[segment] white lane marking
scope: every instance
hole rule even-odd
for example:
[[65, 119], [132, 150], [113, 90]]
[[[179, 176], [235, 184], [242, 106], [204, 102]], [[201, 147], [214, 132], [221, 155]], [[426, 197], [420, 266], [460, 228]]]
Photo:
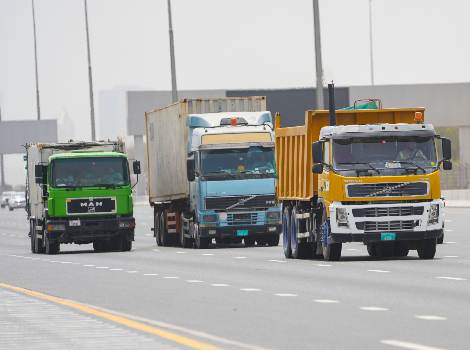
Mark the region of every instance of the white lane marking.
[[452, 280], [458, 281], [462, 281], [466, 280], [466, 278], [456, 277], [443, 276], [439, 276], [435, 278], [439, 279]]
[[167, 279], [179, 279], [179, 277], [177, 276], [165, 276], [162, 278]]
[[449, 219], [445, 219], [445, 222], [453, 222], [453, 220]]
[[82, 266], [86, 267], [93, 267], [96, 265], [90, 264], [87, 264]]
[[445, 229], [445, 232], [452, 232], [455, 230], [451, 229]]
[[415, 318], [423, 320], [436, 321], [440, 321], [447, 320], [447, 318], [442, 316], [432, 315], [415, 315]]
[[383, 273], [387, 273], [391, 272], [386, 270], [372, 269], [368, 269], [370, 270], [366, 270], [370, 272]]
[[446, 255], [448, 256], [444, 256], [444, 258], [457, 258], [460, 256], [452, 255]]
[[212, 256], [215, 254], [211, 253], [205, 253], [200, 255], [204, 256]]
[[158, 276], [158, 274], [156, 273], [148, 273], [144, 274], [144, 276]]
[[367, 311], [387, 311], [390, 309], [386, 308], [373, 306], [364, 306], [359, 308], [362, 310]]
[[242, 288], [239, 290], [247, 292], [254, 292], [261, 291], [261, 289], [255, 288]]
[[281, 260], [271, 259], [267, 261], [271, 262], [282, 263], [286, 263], [286, 261], [285, 260]]
[[109, 271], [123, 271], [123, 269], [121, 268], [113, 268], [109, 269]]
[[130, 270], [132, 271], [127, 271], [127, 273], [138, 273], [138, 271], [134, 270]]
[[213, 283], [215, 284], [211, 284], [211, 286], [216, 287], [226, 287], [230, 286], [228, 284], [220, 283]]
[[295, 297], [299, 296], [297, 294], [287, 293], [278, 293], [274, 294], [275, 296], [284, 297]]
[[60, 263], [60, 261], [52, 260], [51, 260], [48, 262], [55, 263]]
[[415, 350], [445, 350], [442, 348], [438, 348], [424, 345], [420, 344], [403, 341], [397, 340], [381, 340], [380, 343], [404, 349]]
[[315, 266], [322, 267], [329, 267], [333, 265], [329, 264], [318, 264]]
[[158, 249], [152, 249], [152, 251], [156, 252], [160, 252], [160, 250]]
[[199, 280], [186, 280], [186, 282], [191, 283], [203, 283], [203, 281]]
[[144, 235], [148, 237], [153, 237], [153, 234], [151, 234], [147, 233], [147, 234]]
[[352, 248], [349, 248], [345, 250], [349, 251], [358, 251], [358, 249]]
[[176, 254], [186, 254], [186, 252], [182, 251], [177, 251]]
[[314, 302], [319, 303], [339, 303], [339, 301], [338, 300], [326, 299], [315, 299]]
[[236, 256], [238, 257], [234, 257], [234, 259], [247, 259], [247, 257], [245, 256]]
[[109, 269], [109, 267], [105, 266], [98, 266], [94, 268], [98, 269]]
[[456, 242], [454, 241], [445, 241], [444, 244], [456, 244]]

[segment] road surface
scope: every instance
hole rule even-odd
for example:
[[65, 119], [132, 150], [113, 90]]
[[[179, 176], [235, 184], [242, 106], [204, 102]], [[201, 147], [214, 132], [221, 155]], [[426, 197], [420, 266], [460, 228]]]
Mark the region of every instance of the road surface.
[[318, 260], [285, 260], [281, 247], [259, 247], [227, 246], [201, 250], [157, 247], [151, 231], [152, 211], [147, 206], [138, 206], [135, 213], [138, 225], [133, 250], [129, 252], [94, 253], [90, 245], [61, 245], [61, 254], [53, 256], [30, 254], [26, 218], [23, 210], [0, 212], [0, 349], [24, 348], [119, 349], [339, 349], [470, 349], [470, 244], [469, 225], [470, 209], [447, 208], [445, 244], [439, 246], [435, 260], [418, 260], [415, 250], [406, 258], [376, 261], [369, 258], [363, 245], [356, 243], [343, 245], [343, 259], [337, 263]]

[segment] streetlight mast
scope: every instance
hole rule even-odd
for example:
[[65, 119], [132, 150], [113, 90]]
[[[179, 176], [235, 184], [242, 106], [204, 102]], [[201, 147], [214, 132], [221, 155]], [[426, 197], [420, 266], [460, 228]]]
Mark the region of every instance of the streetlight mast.
[[171, 0], [167, 1], [168, 6], [168, 10], [169, 32], [170, 50], [171, 72], [172, 95], [172, 101], [173, 103], [178, 101], [177, 85], [176, 78], [175, 58], [174, 47], [174, 41], [172, 23], [171, 4]]
[[319, 0], [313, 0], [313, 6], [314, 28], [315, 56], [316, 66], [316, 109], [323, 109], [323, 70], [322, 66], [321, 43], [320, 23], [319, 4]]
[[94, 103], [93, 84], [92, 75], [91, 60], [90, 47], [89, 32], [88, 21], [87, 4], [87, 0], [84, 0], [85, 19], [86, 31], [87, 56], [88, 62], [88, 70], [89, 88], [90, 110], [91, 132], [91, 137], [92, 141], [96, 140], [95, 124]]
[[370, 52], [370, 68], [371, 80], [371, 84], [373, 87], [375, 83], [374, 80], [374, 71], [373, 52], [373, 42], [372, 23], [372, 0], [369, 0], [369, 32]]
[[39, 89], [38, 74], [38, 69], [37, 48], [36, 27], [35, 6], [34, 0], [30, 0], [32, 1], [32, 11], [33, 27], [34, 49], [35, 71], [36, 96], [37, 114], [37, 120], [41, 120], [40, 103]]

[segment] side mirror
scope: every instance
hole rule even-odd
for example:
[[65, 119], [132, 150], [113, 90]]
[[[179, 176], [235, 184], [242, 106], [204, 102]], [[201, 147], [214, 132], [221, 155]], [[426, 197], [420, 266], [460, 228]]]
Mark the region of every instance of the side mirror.
[[43, 184], [44, 182], [44, 178], [47, 171], [47, 167], [43, 165], [39, 164], [36, 164], [38, 165], [35, 165], [35, 182], [38, 184]]
[[187, 178], [189, 182], [191, 182], [195, 180], [195, 162], [194, 158], [188, 158], [187, 161]]
[[323, 144], [321, 141], [317, 141], [312, 144], [312, 155], [313, 163], [323, 163], [323, 157], [324, 159], [323, 152]]
[[442, 146], [442, 151], [443, 159], [446, 160], [450, 160], [452, 157], [451, 146], [451, 142], [449, 139], [445, 138], [441, 138]]
[[141, 174], [141, 166], [140, 161], [136, 160], [133, 163], [133, 173], [137, 175]]
[[315, 174], [319, 174], [323, 173], [323, 165], [319, 163], [315, 163], [317, 164], [314, 164], [312, 168], [312, 172]]
[[450, 160], [446, 159], [442, 161], [443, 169], [446, 170], [452, 170], [452, 162]]

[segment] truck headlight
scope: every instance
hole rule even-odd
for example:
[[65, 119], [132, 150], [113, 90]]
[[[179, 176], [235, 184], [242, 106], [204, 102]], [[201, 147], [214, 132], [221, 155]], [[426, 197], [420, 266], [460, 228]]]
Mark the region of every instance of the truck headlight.
[[212, 223], [218, 222], [217, 221], [217, 215], [215, 214], [205, 214], [207, 215], [203, 215], [203, 222]]
[[48, 224], [47, 226], [47, 230], [48, 232], [59, 231], [65, 231], [65, 224]]
[[439, 205], [437, 204], [431, 204], [430, 206], [428, 220], [428, 224], [435, 224], [438, 222], [439, 218]]
[[280, 212], [276, 211], [270, 211], [272, 212], [267, 212], [266, 216], [268, 221], [280, 221]]
[[336, 219], [337, 223], [343, 226], [346, 226], [348, 223], [348, 216], [346, 208], [337, 208], [336, 211]]

